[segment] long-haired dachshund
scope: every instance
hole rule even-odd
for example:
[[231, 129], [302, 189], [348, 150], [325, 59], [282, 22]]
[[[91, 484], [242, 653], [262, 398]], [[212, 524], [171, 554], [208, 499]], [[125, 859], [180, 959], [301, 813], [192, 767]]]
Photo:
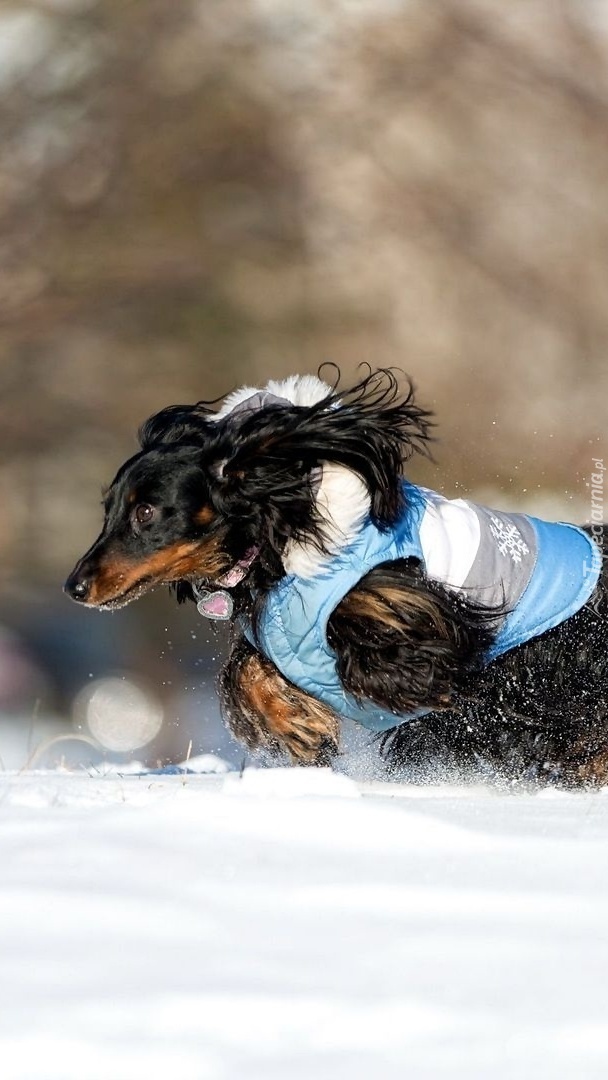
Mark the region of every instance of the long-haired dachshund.
[[121, 607], [161, 583], [170, 583], [180, 601], [193, 600], [206, 617], [230, 620], [233, 642], [219, 680], [224, 718], [239, 741], [300, 763], [327, 764], [338, 751], [341, 718], [348, 717], [380, 735], [390, 769], [416, 780], [475, 773], [509, 782], [551, 782], [566, 785], [603, 784], [608, 777], [608, 586], [601, 555], [605, 526], [581, 528], [493, 510], [466, 500], [448, 500], [403, 478], [403, 465], [414, 451], [428, 448], [430, 413], [416, 405], [411, 383], [402, 394], [393, 373], [381, 369], [343, 393], [310, 375], [234, 391], [216, 412], [204, 404], [167, 407], [144, 424], [140, 432], [141, 451], [122, 466], [106, 494], [104, 530], [67, 579], [66, 590], [75, 601], [105, 610]]

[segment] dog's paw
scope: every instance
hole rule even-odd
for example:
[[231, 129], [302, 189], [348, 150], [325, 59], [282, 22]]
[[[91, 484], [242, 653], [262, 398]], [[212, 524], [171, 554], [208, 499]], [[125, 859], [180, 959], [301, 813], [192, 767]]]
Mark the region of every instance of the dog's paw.
[[328, 765], [338, 752], [339, 719], [330, 709], [286, 680], [273, 664], [256, 652], [245, 658], [238, 672], [238, 701], [232, 696], [230, 703], [225, 703], [225, 712], [228, 725], [235, 737], [253, 749], [265, 749], [276, 755], [286, 754], [294, 764]]

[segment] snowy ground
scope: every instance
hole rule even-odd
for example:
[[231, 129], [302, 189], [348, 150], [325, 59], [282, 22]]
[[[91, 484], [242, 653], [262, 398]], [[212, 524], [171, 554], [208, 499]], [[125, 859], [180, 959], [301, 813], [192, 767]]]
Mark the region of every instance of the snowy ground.
[[45, 773], [4, 774], [0, 779], [0, 1074], [4, 1080], [224, 1080], [357, 1080], [361, 1078], [604, 1079], [608, 1073], [608, 794], [511, 796], [484, 789], [413, 788], [386, 784], [360, 784], [322, 770], [249, 770], [239, 776], [104, 776]]

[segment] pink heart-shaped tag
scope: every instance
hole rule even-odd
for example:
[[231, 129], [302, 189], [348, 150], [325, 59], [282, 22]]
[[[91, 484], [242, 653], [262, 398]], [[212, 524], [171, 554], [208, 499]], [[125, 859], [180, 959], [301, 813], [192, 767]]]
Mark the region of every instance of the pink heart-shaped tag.
[[217, 591], [209, 592], [198, 600], [197, 605], [197, 609], [201, 615], [212, 619], [223, 620], [227, 620], [231, 617], [233, 610], [233, 602], [231, 596], [223, 591], [219, 590]]

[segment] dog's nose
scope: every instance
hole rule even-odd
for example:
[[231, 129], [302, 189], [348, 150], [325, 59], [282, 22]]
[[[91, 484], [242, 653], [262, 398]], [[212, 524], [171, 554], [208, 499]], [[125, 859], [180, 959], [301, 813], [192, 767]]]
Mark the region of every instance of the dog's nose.
[[79, 602], [83, 602], [87, 599], [90, 589], [90, 584], [89, 579], [72, 576], [65, 582], [64, 591], [73, 599]]

